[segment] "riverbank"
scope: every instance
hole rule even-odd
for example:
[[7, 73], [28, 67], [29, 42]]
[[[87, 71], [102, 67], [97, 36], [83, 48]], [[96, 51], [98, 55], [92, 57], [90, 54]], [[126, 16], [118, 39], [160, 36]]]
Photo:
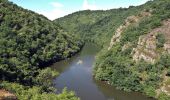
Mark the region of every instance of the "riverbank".
[[[61, 93], [62, 89], [66, 86], [68, 90], [72, 90], [75, 91], [76, 95], [82, 100], [106, 100], [110, 99], [121, 100], [137, 100], [134, 98], [139, 98], [139, 100], [153, 100], [149, 98], [148, 97], [136, 92], [127, 92], [115, 89], [116, 88], [112, 86], [104, 83], [105, 82], [98, 81], [94, 79], [92, 71], [93, 69], [93, 65], [96, 59], [95, 57], [96, 55], [100, 50], [100, 48], [94, 44], [86, 44], [83, 48], [78, 54], [74, 56], [69, 59], [64, 60], [56, 63], [51, 66], [54, 70], [56, 70], [60, 72], [60, 75], [54, 79], [54, 87], [58, 90], [57, 93]], [[80, 64], [76, 64], [80, 61], [84, 62]]]

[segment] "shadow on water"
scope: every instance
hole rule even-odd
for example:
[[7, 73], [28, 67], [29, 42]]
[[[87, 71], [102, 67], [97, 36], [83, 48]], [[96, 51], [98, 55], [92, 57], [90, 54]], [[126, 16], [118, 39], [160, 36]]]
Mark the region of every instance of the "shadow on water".
[[51, 66], [53, 68], [61, 73], [54, 81], [55, 87], [56, 87], [58, 91], [57, 90], [58, 93], [61, 92], [64, 87], [67, 87], [68, 90], [72, 90], [76, 92], [77, 96], [78, 96], [82, 99], [80, 100], [153, 100], [153, 99], [148, 98], [142, 94], [133, 92], [129, 93], [123, 91], [117, 90], [112, 86], [106, 84], [100, 81], [95, 81], [97, 80], [93, 79], [92, 72], [92, 66], [95, 60], [95, 56], [99, 49], [96, 45], [92, 44], [86, 44], [82, 51], [73, 57], [69, 59], [58, 62]]
[[94, 79], [94, 83], [95, 82], [97, 86], [100, 90], [101, 91], [106, 95], [104, 96], [108, 98], [108, 100], [113, 100], [114, 97], [114, 100], [154, 100], [154, 99], [146, 97], [147, 96], [140, 94], [142, 93], [132, 92], [127, 92], [120, 90], [119, 90], [112, 86], [104, 83], [105, 82], [98, 81]]

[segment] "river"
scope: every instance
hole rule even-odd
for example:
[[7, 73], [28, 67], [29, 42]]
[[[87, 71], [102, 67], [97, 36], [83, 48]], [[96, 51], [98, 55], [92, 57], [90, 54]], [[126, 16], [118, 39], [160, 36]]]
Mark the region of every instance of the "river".
[[76, 95], [82, 100], [154, 100], [150, 98], [148, 98], [140, 93], [132, 92], [125, 92], [120, 90], [116, 90], [113, 86], [108, 85], [102, 82], [98, 81], [95, 80], [92, 75], [92, 67], [95, 60], [95, 56], [99, 49], [96, 45], [92, 44], [87, 44], [83, 47], [82, 51], [73, 57], [69, 59], [58, 62], [52, 65], [52, 67], [56, 70], [61, 73], [55, 80], [54, 78], [54, 84], [58, 91], [59, 92], [61, 92], [64, 87], [67, 87], [68, 91], [69, 90], [75, 91]]

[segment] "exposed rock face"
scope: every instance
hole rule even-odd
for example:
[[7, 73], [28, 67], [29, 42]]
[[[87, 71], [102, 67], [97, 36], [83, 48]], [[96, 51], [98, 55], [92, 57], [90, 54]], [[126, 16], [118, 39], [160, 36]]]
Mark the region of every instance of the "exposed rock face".
[[158, 52], [156, 44], [157, 42], [156, 35], [159, 33], [163, 34], [165, 37], [166, 41], [164, 45], [163, 51], [165, 51], [169, 53], [170, 53], [170, 19], [168, 20], [167, 20], [162, 23], [163, 25], [160, 27], [153, 30], [149, 33], [146, 35], [140, 36], [138, 43], [138, 44], [137, 48], [134, 48], [132, 53], [133, 55], [133, 60], [138, 61], [142, 59], [147, 62], [154, 63], [157, 58], [159, 58], [160, 54], [164, 52]]
[[167, 72], [167, 70], [164, 70], [161, 76], [163, 80], [162, 81], [163, 85], [162, 83], [159, 89], [157, 89], [156, 94], [157, 92], [157, 97], [161, 94], [159, 93], [163, 93], [161, 92], [165, 93], [165, 94], [170, 96], [170, 82], [169, 84], [170, 77], [166, 76]]
[[17, 100], [17, 97], [13, 94], [5, 90], [0, 90], [0, 100]]
[[111, 40], [110, 45], [108, 49], [109, 51], [113, 46], [114, 45], [118, 42], [120, 41], [121, 35], [124, 30], [129, 26], [132, 24], [138, 23], [139, 22], [141, 18], [149, 16], [151, 16], [150, 12], [146, 12], [144, 11], [139, 14], [140, 15], [134, 16], [130, 16], [126, 18], [128, 19], [126, 19], [124, 24], [119, 27], [116, 31]]
[[124, 51], [133, 45], [129, 42], [122, 47], [122, 51]]
[[165, 43], [164, 45], [164, 49], [169, 53], [170, 53], [170, 41], [169, 43]]
[[156, 58], [159, 56], [157, 52], [156, 51], [156, 43], [157, 39], [156, 41], [156, 36], [152, 34], [148, 34], [144, 36], [141, 36], [139, 39], [137, 48], [134, 48], [132, 54], [134, 54], [133, 57], [134, 60], [137, 61], [143, 59], [145, 61], [149, 62], [154, 63]]

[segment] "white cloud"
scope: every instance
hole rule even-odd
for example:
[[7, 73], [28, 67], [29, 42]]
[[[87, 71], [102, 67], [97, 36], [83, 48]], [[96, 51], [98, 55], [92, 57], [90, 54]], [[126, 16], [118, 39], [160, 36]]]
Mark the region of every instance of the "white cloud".
[[64, 7], [64, 5], [58, 2], [51, 2], [50, 4], [54, 7]]
[[58, 2], [50, 2], [52, 3], [49, 3], [53, 8], [54, 9], [45, 11], [43, 10], [44, 11], [40, 10], [37, 11], [38, 13], [43, 15], [47, 17], [48, 19], [53, 20], [58, 19], [56, 18], [62, 17], [68, 13], [61, 8], [65, 6], [64, 5]]
[[[43, 15], [47, 17], [48, 19], [53, 20], [64, 16], [68, 14], [73, 12], [72, 10], [68, 9], [69, 10], [64, 10], [64, 5], [62, 3], [58, 2], [53, 2], [49, 3], [50, 7], [51, 5], [53, 9], [49, 10], [36, 10], [37, 13], [38, 11], [38, 13]], [[114, 7], [113, 6], [109, 7], [109, 6], [102, 7], [96, 6], [95, 1], [95, 0], [94, 1], [94, 3], [93, 4], [89, 4], [88, 0], [84, 0], [82, 7], [82, 10], [105, 10], [113, 8], [115, 8], [120, 8], [115, 5]], [[141, 2], [135, 5], [137, 5], [142, 4], [146, 2], [147, 1], [149, 0], [141, 0]], [[128, 5], [126, 6], [121, 6], [124, 7], [128, 7]]]
[[93, 4], [93, 5], [88, 3], [88, 0], [84, 0], [83, 6], [83, 10], [97, 10], [97, 6]]

